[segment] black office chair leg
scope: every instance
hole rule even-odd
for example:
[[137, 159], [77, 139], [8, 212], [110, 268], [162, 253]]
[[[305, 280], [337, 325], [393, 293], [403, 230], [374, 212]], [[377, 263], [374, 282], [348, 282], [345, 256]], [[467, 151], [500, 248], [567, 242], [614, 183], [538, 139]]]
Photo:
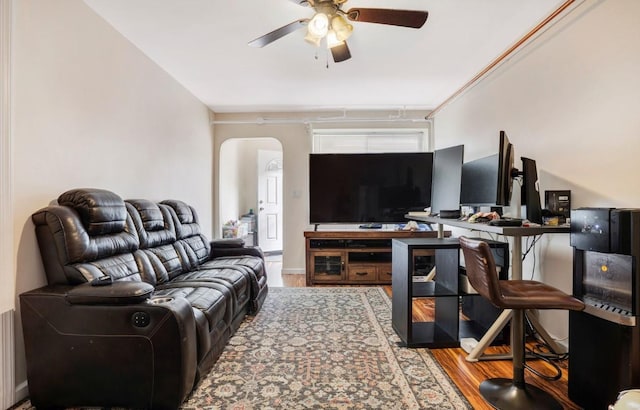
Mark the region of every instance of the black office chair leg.
[[512, 329], [513, 379], [497, 378], [485, 380], [480, 385], [479, 390], [484, 399], [495, 408], [501, 410], [546, 409], [562, 409], [562, 405], [548, 393], [538, 387], [525, 383], [524, 374], [525, 355], [524, 310], [513, 310], [511, 323]]

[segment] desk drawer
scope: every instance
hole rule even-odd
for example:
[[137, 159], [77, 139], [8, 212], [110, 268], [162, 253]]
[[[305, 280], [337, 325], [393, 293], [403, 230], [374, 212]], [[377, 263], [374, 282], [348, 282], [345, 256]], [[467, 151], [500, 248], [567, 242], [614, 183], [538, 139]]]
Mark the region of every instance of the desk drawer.
[[376, 266], [370, 265], [349, 265], [347, 275], [349, 281], [375, 281], [377, 278], [377, 270]]
[[377, 271], [378, 271], [377, 276], [377, 280], [381, 282], [386, 282], [391, 283], [392, 279], [392, 265], [390, 264], [386, 264], [378, 266]]

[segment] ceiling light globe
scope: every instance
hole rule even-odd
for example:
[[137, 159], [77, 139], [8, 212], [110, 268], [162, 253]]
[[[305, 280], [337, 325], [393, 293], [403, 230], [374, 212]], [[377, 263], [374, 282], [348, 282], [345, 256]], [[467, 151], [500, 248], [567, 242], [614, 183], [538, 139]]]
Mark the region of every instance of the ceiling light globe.
[[332, 29], [333, 30], [329, 30], [326, 37], [327, 41], [327, 48], [331, 49], [331, 48], [344, 44], [344, 41], [339, 39], [336, 32]]
[[314, 35], [319, 37], [323, 37], [327, 34], [329, 27], [329, 19], [327, 15], [323, 13], [316, 13], [309, 22], [308, 27], [308, 32]]
[[343, 16], [337, 15], [332, 18], [331, 23], [331, 27], [335, 32], [338, 40], [343, 41], [349, 38], [353, 31], [353, 26], [346, 21]]
[[321, 41], [322, 38], [315, 35], [308, 30], [306, 35], [304, 39], [309, 43], [319, 48]]

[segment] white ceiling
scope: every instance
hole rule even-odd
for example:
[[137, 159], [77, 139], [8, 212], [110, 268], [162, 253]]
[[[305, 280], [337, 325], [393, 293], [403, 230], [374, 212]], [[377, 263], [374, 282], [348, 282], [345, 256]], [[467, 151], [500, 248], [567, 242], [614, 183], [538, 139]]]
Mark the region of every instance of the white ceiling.
[[324, 49], [318, 50], [304, 41], [305, 29], [292, 33], [263, 48], [248, 47], [247, 42], [300, 18], [311, 18], [313, 10], [286, 0], [84, 0], [88, 5], [192, 93], [215, 112], [294, 111], [331, 109], [434, 109], [546, 17], [563, 2], [555, 0], [351, 0], [342, 8], [364, 7], [427, 10], [430, 17], [421, 30], [368, 23], [353, 22], [354, 32], [348, 43], [353, 58], [336, 65]]

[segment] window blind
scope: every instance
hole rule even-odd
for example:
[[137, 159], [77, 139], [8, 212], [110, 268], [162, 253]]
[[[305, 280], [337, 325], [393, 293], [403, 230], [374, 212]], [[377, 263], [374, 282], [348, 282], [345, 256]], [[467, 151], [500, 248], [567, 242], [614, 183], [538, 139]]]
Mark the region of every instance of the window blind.
[[428, 137], [428, 130], [422, 129], [312, 129], [313, 147], [313, 153], [362, 153], [423, 152], [429, 150]]

